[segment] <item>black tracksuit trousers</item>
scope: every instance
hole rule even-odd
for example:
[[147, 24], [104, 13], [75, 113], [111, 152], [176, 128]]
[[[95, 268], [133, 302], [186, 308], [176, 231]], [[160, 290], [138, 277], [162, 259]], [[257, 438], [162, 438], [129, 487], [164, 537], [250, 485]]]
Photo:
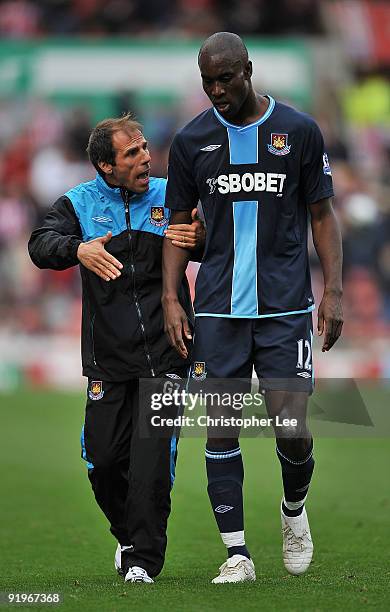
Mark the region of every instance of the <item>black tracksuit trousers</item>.
[[[89, 380], [85, 422], [82, 438], [82, 457], [88, 461], [88, 475], [98, 504], [111, 524], [110, 530], [121, 545], [132, 546], [131, 550], [122, 554], [122, 568], [126, 572], [128, 567], [136, 565], [145, 569], [152, 578], [159, 574], [163, 566], [167, 542], [166, 529], [171, 507], [170, 493], [173, 483], [177, 451], [177, 431], [173, 428], [162, 435], [155, 432], [150, 436], [145, 435], [144, 423], [139, 408], [139, 380], [133, 380], [122, 383]], [[184, 370], [180, 375], [185, 376]]]

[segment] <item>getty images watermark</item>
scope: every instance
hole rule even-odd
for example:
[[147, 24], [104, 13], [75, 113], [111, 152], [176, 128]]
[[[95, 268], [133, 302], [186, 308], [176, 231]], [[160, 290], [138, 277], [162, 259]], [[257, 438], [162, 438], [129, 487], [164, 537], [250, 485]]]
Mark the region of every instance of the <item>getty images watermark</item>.
[[[240, 432], [245, 437], [272, 436], [276, 434], [281, 437], [297, 436], [308, 427], [315, 437], [344, 437], [363, 438], [390, 437], [390, 380], [384, 379], [375, 381], [351, 379], [320, 379], [316, 381], [315, 392], [307, 398], [307, 410], [299, 411], [294, 410], [291, 392], [306, 393], [309, 385], [307, 380], [274, 379], [265, 381], [242, 379], [208, 379], [194, 382], [172, 375], [168, 378], [141, 379], [139, 387], [139, 431], [141, 437], [169, 437], [176, 435], [191, 437], [203, 437], [207, 434], [217, 437], [235, 437]], [[279, 399], [275, 407], [273, 390]]]
[[[273, 417], [260, 417], [253, 415], [246, 417], [242, 415], [228, 415], [223, 413], [224, 409], [242, 412], [244, 408], [262, 407], [265, 399], [261, 393], [243, 393], [239, 392], [231, 393], [205, 392], [201, 391], [192, 393], [182, 389], [176, 389], [169, 392], [156, 392], [151, 394], [151, 400], [150, 404], [152, 411], [160, 411], [162, 413], [151, 415], [150, 422], [153, 427], [199, 427], [204, 428], [225, 427], [230, 428], [239, 427], [244, 429], [256, 427], [297, 427], [299, 419], [282, 417], [278, 414]], [[191, 413], [206, 407], [209, 411], [216, 408], [222, 409], [222, 413], [218, 415], [212, 414], [199, 414], [195, 416], [188, 414], [179, 414], [183, 410]], [[174, 417], [165, 415], [165, 409], [175, 407], [179, 413]]]

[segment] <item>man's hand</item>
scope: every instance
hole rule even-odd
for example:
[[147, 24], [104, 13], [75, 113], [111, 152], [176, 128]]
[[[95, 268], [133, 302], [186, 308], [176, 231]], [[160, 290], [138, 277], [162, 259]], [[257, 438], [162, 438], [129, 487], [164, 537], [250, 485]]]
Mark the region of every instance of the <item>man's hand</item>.
[[329, 351], [338, 339], [340, 337], [343, 325], [343, 315], [341, 297], [341, 293], [325, 290], [318, 312], [318, 323], [317, 325], [319, 337], [326, 331], [322, 348], [322, 352]]
[[191, 211], [192, 224], [183, 224], [169, 225], [164, 236], [172, 241], [172, 245], [191, 250], [195, 250], [204, 246], [206, 233], [203, 223], [198, 217], [198, 212], [196, 208]]
[[162, 299], [164, 314], [164, 330], [168, 337], [170, 343], [178, 352], [183, 359], [188, 358], [188, 350], [184, 341], [183, 337], [190, 341], [192, 338], [187, 316], [184, 310], [177, 299], [172, 300], [165, 298]]
[[78, 245], [77, 256], [81, 264], [104, 280], [109, 281], [118, 278], [121, 274], [120, 270], [124, 267], [118, 260], [105, 250], [104, 246], [112, 237], [112, 233], [110, 230], [106, 235]]

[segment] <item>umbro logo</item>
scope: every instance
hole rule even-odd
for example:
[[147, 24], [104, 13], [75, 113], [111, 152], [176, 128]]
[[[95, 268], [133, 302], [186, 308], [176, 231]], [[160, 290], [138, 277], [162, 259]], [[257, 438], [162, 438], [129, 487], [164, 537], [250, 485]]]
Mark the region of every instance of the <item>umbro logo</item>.
[[299, 372], [298, 371], [297, 376], [300, 376], [304, 378], [310, 378], [311, 376], [311, 374], [307, 372]]
[[226, 505], [220, 505], [215, 508], [215, 512], [220, 513], [225, 513], [233, 509], [234, 507]]
[[302, 492], [306, 491], [309, 487], [309, 484], [306, 485], [301, 488], [295, 489], [296, 492]]
[[210, 152], [215, 150], [221, 147], [221, 144], [212, 144], [200, 149], [202, 151], [206, 152]]
[[112, 219], [108, 217], [102, 216], [96, 216], [98, 217], [93, 217], [92, 220], [93, 220], [100, 223], [112, 223]]

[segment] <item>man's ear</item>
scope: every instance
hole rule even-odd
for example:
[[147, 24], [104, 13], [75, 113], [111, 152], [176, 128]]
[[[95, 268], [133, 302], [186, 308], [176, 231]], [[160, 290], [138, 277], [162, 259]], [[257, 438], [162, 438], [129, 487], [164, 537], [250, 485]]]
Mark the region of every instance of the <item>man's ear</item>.
[[98, 165], [99, 167], [104, 173], [109, 175], [112, 174], [112, 168], [113, 168], [112, 164], [105, 162], [98, 162]]
[[249, 61], [248, 62], [245, 66], [244, 70], [246, 78], [250, 79], [252, 76], [253, 70], [252, 63], [253, 62]]

